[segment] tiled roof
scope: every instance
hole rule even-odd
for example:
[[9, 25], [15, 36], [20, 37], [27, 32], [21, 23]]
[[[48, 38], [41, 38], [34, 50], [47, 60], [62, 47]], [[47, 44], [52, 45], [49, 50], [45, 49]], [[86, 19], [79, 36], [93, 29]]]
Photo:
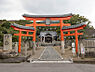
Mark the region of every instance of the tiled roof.
[[42, 18], [46, 17], [47, 18], [52, 17], [56, 17], [54, 18], [59, 17], [66, 17], [74, 15], [71, 13], [68, 14], [58, 15], [32, 15], [24, 14], [23, 17], [28, 17], [37, 18], [41, 17]]
[[34, 30], [34, 27], [25, 26], [14, 23], [10, 25], [12, 26], [23, 29], [27, 29]]
[[80, 24], [68, 26], [64, 26], [63, 25], [62, 30], [75, 28], [79, 27], [83, 25], [85, 25], [85, 23], [80, 23]]

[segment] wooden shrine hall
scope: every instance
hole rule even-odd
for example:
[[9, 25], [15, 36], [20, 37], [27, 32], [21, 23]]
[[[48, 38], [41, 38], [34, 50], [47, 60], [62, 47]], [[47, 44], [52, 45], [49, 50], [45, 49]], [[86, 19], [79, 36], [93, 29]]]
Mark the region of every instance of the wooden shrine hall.
[[[33, 38], [33, 40], [32, 40], [34, 44], [33, 43], [35, 49], [36, 45], [36, 43], [35, 45], [36, 39], [36, 27], [39, 26], [59, 26], [60, 28], [61, 43], [61, 46], [64, 54], [64, 36], [75, 36], [76, 48], [76, 53], [78, 53], [78, 35], [83, 35], [83, 33], [78, 33], [78, 30], [82, 29], [86, 26], [85, 23], [78, 24], [74, 25], [72, 25], [68, 23], [65, 23], [62, 21], [66, 20], [70, 20], [73, 14], [69, 13], [71, 14], [57, 15], [32, 15], [24, 14], [23, 17], [27, 20], [34, 22], [30, 24], [27, 24], [24, 26], [16, 24], [11, 24], [11, 27], [15, 28], [14, 29], [19, 31], [19, 33], [18, 34], [14, 34], [14, 35], [19, 36], [19, 44], [18, 51], [20, 54], [21, 50], [21, 36], [32, 36]], [[27, 33], [26, 34], [22, 34], [22, 31], [26, 31]], [[75, 31], [75, 33], [72, 33], [71, 35], [70, 31]], [[44, 21], [44, 23], [37, 23], [39, 21], [41, 21], [39, 22]], [[34, 33], [30, 35], [29, 32], [33, 32]], [[66, 34], [64, 34], [64, 32], [69, 32]]]

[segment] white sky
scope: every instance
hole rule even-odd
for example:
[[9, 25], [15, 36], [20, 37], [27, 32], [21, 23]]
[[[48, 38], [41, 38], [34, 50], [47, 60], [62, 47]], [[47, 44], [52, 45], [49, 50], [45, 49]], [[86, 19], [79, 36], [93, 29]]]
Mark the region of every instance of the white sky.
[[0, 19], [13, 20], [25, 19], [21, 16], [25, 13], [28, 14], [66, 14], [68, 13], [79, 14], [86, 17], [87, 18], [93, 23], [90, 24], [94, 26], [95, 29], [95, 7], [94, 9], [95, 5], [95, 0], [0, 0]]

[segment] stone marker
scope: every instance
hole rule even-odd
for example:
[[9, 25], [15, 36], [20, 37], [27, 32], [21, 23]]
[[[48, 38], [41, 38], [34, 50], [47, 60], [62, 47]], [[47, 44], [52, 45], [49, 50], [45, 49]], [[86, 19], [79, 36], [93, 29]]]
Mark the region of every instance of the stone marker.
[[10, 34], [4, 34], [3, 43], [3, 50], [12, 50], [12, 35]]
[[16, 53], [18, 54], [18, 42], [14, 42], [13, 44], [13, 48]]
[[25, 45], [26, 43], [27, 46], [27, 50], [30, 46], [29, 45], [29, 41], [26, 41]]
[[61, 41], [61, 43], [62, 53], [65, 53], [64, 46], [64, 41]]
[[75, 44], [76, 43], [72, 42], [72, 52], [74, 57], [76, 52], [75, 49]]
[[32, 41], [29, 41], [29, 48], [32, 48], [33, 46], [33, 45]]
[[22, 44], [22, 54], [26, 56], [27, 56], [27, 50], [28, 46], [27, 42], [22, 42], [23, 46]]
[[29, 44], [27, 42], [25, 45], [25, 56], [27, 56], [27, 51]]
[[36, 49], [36, 43], [37, 42], [33, 41], [33, 46], [32, 53], [34, 56]]
[[85, 55], [85, 49], [83, 43], [80, 43], [81, 53], [83, 59]]

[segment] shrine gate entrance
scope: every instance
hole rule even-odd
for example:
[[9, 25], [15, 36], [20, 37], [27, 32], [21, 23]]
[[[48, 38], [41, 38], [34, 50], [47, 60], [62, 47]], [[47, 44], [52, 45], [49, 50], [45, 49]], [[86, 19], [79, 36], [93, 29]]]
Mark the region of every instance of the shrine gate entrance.
[[[70, 20], [72, 16], [71, 12], [70, 14], [58, 15], [30, 15], [24, 14], [23, 17], [27, 20], [29, 20], [33, 22], [32, 24], [27, 24], [24, 26], [19, 25], [15, 24], [12, 24], [11, 27], [12, 27], [16, 30], [19, 30], [19, 34], [15, 34], [13, 35], [19, 36], [19, 44], [18, 51], [20, 54], [21, 50], [21, 36], [33, 36], [31, 37], [33, 37], [34, 49], [36, 46], [35, 47], [36, 43], [35, 45], [36, 40], [36, 27], [39, 26], [59, 26], [60, 28], [61, 43], [61, 46], [64, 53], [64, 36], [75, 36], [76, 42], [76, 53], [78, 53], [78, 35], [83, 35], [83, 33], [78, 33], [77, 31], [81, 29], [84, 29], [82, 28], [86, 26], [84, 23], [76, 25], [72, 25], [71, 27], [71, 24], [62, 22], [65, 20]], [[37, 21], [44, 21], [44, 23], [40, 24], [42, 23], [38, 24]], [[22, 31], [26, 31], [28, 33], [26, 34], [22, 34]], [[75, 33], [71, 34], [70, 31], [75, 31]], [[29, 32], [33, 32], [33, 34], [31, 35], [29, 33]], [[67, 34], [64, 34], [64, 32], [67, 32]], [[58, 22], [60, 23], [55, 23]]]

